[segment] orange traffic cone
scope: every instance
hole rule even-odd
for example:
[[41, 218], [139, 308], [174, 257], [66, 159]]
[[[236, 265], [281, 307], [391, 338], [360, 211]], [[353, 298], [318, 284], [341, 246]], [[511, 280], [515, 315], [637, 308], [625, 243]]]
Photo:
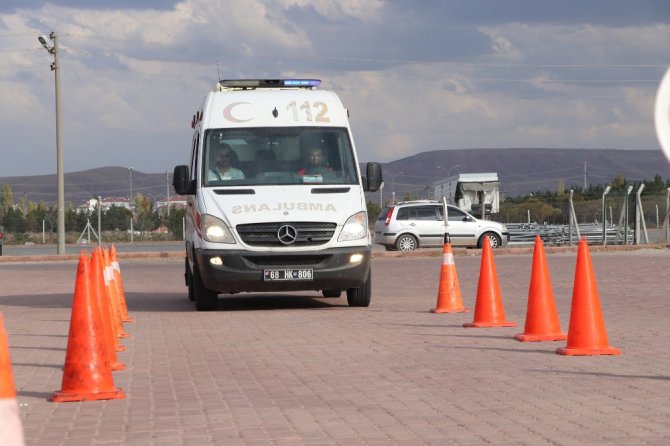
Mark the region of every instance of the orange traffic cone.
[[61, 390], [53, 392], [48, 401], [62, 402], [126, 398], [123, 390], [114, 387], [111, 368], [105, 349], [105, 344], [100, 312], [93, 290], [93, 285], [90, 280], [90, 260], [87, 253], [82, 252], [80, 256], [73, 301], [68, 341]]
[[479, 279], [474, 314], [474, 320], [470, 323], [463, 324], [464, 327], [512, 327], [516, 326], [516, 322], [510, 322], [505, 320], [505, 315], [493, 256], [492, 249], [489, 243], [484, 243], [483, 247]]
[[443, 255], [438, 294], [436, 307], [430, 310], [434, 313], [444, 313], [465, 312], [470, 311], [463, 306], [462, 298], [453, 255], [450, 243], [445, 243], [443, 249]]
[[101, 299], [101, 308], [103, 315], [107, 313], [107, 318], [112, 329], [112, 336], [114, 348], [116, 352], [126, 351], [126, 348], [120, 342], [118, 334], [118, 326], [120, 325], [115, 315], [111, 300], [109, 297], [107, 288], [105, 284], [104, 273], [104, 263], [102, 250], [98, 247], [93, 247], [91, 267], [93, 269], [94, 283], [96, 287], [99, 299]]
[[99, 306], [100, 318], [102, 322], [103, 334], [106, 348], [105, 348], [112, 371], [123, 370], [126, 368], [124, 364], [118, 361], [116, 351], [124, 351], [125, 347], [120, 344], [113, 327], [113, 318], [110, 306], [111, 304], [107, 296], [106, 290], [104, 286], [104, 279], [101, 272], [102, 270], [101, 264], [102, 260], [101, 250], [94, 250], [91, 261], [91, 265], [90, 272], [91, 276], [92, 288]]
[[123, 284], [117, 253], [115, 246], [112, 243], [110, 250], [111, 263], [113, 268], [117, 289], [117, 293], [120, 304], [121, 315], [122, 317], [122, 322], [134, 322], [134, 320], [128, 313]]
[[515, 335], [515, 339], [523, 342], [534, 341], [548, 341], [563, 340], [567, 338], [567, 334], [561, 332], [559, 320], [551, 284], [543, 243], [539, 235], [537, 235], [535, 241], [529, 289], [525, 329], [524, 333]]
[[116, 292], [116, 287], [114, 283], [114, 275], [109, 256], [109, 251], [105, 246], [102, 250], [103, 258], [103, 274], [107, 291], [111, 304], [114, 316], [114, 321], [116, 326], [118, 338], [127, 338], [131, 336], [124, 331], [119, 301]]
[[592, 267], [589, 249], [586, 240], [582, 238], [579, 243], [572, 299], [570, 320], [566, 347], [557, 349], [556, 353], [563, 355], [620, 355], [621, 351], [609, 345], [604, 323], [597, 286]]
[[10, 446], [23, 446], [25, 443], [22, 425], [19, 413], [19, 409], [16, 398], [16, 393], [12, 370], [6, 333], [4, 327], [2, 314], [0, 312], [0, 444]]

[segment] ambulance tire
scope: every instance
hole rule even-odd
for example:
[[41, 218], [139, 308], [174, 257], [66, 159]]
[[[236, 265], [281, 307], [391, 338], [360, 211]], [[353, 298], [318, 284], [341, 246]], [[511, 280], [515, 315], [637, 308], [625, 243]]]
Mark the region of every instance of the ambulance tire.
[[354, 307], [368, 307], [370, 303], [371, 297], [371, 271], [370, 269], [366, 282], [362, 284], [360, 288], [352, 288], [347, 290], [347, 299], [349, 306]]
[[193, 287], [193, 275], [190, 269], [188, 258], [186, 258], [185, 261], [185, 268], [186, 284], [188, 288], [188, 297], [189, 301], [195, 301], [195, 295]]
[[192, 286], [196, 309], [199, 311], [209, 311], [216, 310], [218, 303], [218, 292], [205, 288], [200, 277], [200, 274], [196, 265], [195, 265], [192, 276], [193, 275]]

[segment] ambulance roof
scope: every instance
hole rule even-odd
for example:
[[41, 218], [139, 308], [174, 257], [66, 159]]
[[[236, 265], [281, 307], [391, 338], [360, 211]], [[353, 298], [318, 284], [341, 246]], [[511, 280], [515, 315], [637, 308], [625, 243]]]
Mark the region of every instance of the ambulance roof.
[[[348, 127], [348, 113], [335, 93], [329, 90], [319, 90], [314, 88], [321, 82], [317, 80], [303, 79], [269, 80], [250, 79], [248, 80], [225, 80], [217, 82], [217, 88], [206, 97], [204, 106], [205, 114], [203, 124], [205, 128], [303, 126], [329, 126]], [[196, 114], [194, 124], [201, 118]]]

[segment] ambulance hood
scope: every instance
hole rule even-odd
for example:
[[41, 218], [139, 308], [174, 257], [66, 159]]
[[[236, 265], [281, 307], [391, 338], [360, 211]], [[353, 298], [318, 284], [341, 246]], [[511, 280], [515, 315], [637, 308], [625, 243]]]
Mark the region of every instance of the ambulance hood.
[[239, 224], [286, 221], [334, 222], [340, 227], [352, 215], [365, 209], [359, 185], [308, 187], [302, 186], [260, 186], [253, 188], [207, 188], [203, 190], [204, 209], [206, 213], [218, 217], [225, 215], [228, 223], [233, 227]]

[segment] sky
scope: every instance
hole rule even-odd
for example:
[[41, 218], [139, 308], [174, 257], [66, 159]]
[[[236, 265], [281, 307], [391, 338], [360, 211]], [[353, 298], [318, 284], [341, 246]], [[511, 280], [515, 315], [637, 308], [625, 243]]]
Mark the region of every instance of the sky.
[[191, 136], [190, 119], [206, 93], [221, 79], [252, 78], [321, 78], [323, 88], [335, 90], [348, 110], [360, 161], [388, 162], [431, 150], [518, 147], [660, 150], [653, 124], [654, 101], [659, 84], [670, 63], [670, 3], [666, 0], [506, 0], [335, 0], [51, 0], [3, 0], [0, 6], [0, 177], [56, 173], [55, 77], [49, 66], [53, 59], [37, 41], [40, 34], [57, 33], [60, 49], [63, 160], [65, 173], [105, 166], [123, 166], [147, 173], [171, 172], [175, 165], [187, 163]]

